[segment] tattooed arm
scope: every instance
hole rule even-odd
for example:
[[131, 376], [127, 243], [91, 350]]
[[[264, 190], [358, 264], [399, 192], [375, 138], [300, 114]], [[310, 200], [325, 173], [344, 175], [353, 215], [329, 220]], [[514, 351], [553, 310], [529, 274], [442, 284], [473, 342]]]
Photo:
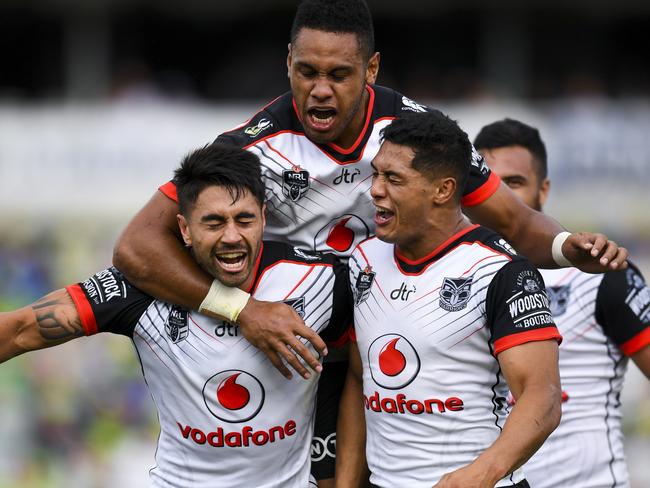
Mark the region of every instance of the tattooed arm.
[[49, 294], [30, 305], [12, 312], [0, 313], [0, 362], [4, 362], [18, 355], [30, 351], [58, 345], [85, 334], [79, 315], [68, 292], [64, 289], [60, 289]]

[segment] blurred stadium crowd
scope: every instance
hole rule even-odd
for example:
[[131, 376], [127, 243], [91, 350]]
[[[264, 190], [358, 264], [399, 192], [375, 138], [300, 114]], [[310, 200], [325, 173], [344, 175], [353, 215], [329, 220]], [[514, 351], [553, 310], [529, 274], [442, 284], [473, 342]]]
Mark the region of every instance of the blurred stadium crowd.
[[[13, 49], [4, 50], [5, 68], [0, 75], [0, 311], [23, 306], [48, 291], [83, 278], [109, 264], [113, 242], [126, 221], [169, 176], [183, 154], [238, 123], [271, 98], [288, 89], [284, 61], [295, 0], [212, 2], [185, 0], [180, 13], [178, 1], [62, 0], [7, 0], [0, 3], [0, 41]], [[548, 148], [553, 189], [547, 211], [568, 227], [603, 231], [627, 247], [647, 278], [650, 274], [650, 195], [650, 60], [647, 55], [650, 26], [650, 3], [642, 1], [541, 1], [518, 2], [440, 1], [425, 5], [414, 1], [370, 0], [382, 61], [379, 82], [446, 111], [473, 137], [482, 125], [509, 115], [540, 127]], [[0, 366], [0, 414], [5, 422], [0, 437], [0, 488], [146, 486], [157, 432], [154, 410], [132, 347], [124, 338], [96, 337], [77, 341], [51, 351], [26, 355]], [[622, 400], [630, 471], [635, 488], [650, 486], [650, 387], [632, 365]]]

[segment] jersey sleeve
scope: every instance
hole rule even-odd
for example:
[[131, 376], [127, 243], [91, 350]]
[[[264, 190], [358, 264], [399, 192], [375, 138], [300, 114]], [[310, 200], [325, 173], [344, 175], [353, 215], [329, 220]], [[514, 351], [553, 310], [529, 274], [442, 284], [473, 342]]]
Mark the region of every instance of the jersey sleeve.
[[333, 287], [333, 306], [330, 321], [328, 327], [322, 332], [321, 336], [326, 343], [332, 347], [340, 347], [349, 341], [349, 336], [353, 321], [352, 302], [352, 295], [349, 285], [347, 265], [334, 255], [330, 255], [334, 262], [333, 266], [335, 277], [335, 281]]
[[484, 159], [476, 149], [472, 145], [472, 160], [468, 177], [463, 193], [461, 204], [466, 207], [479, 205], [496, 192], [500, 184], [500, 178], [489, 169]]
[[561, 336], [554, 323], [543, 279], [539, 272], [526, 259], [516, 259], [505, 265], [496, 273], [489, 286], [486, 298], [486, 312], [488, 325], [491, 331], [491, 342], [495, 356], [507, 349], [529, 342], [554, 339], [561, 343]]
[[641, 273], [634, 265], [630, 264], [627, 270], [606, 273], [603, 278], [599, 287], [596, 300], [596, 319], [603, 329], [605, 334], [618, 346], [625, 355], [629, 356], [634, 354], [650, 344], [650, 289]]
[[154, 300], [152, 297], [132, 286], [116, 268], [112, 267], [97, 273], [83, 282], [66, 287], [78, 311], [85, 333], [89, 336], [101, 332], [109, 332], [132, 337], [134, 329], [143, 313]]

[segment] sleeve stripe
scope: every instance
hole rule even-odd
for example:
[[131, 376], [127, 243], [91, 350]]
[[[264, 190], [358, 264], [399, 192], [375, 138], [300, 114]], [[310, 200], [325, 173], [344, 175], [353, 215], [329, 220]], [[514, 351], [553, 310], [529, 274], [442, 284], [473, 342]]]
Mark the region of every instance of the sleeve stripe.
[[98, 330], [95, 316], [91, 306], [80, 286], [77, 284], [66, 287], [66, 290], [70, 295], [79, 314], [82, 325], [87, 336], [96, 334]]
[[178, 203], [178, 198], [175, 184], [171, 181], [170, 181], [159, 187], [159, 191], [160, 191], [166, 196], [174, 201]]
[[468, 194], [463, 196], [461, 200], [462, 206], [469, 207], [477, 205], [482, 203], [495, 193], [499, 186], [501, 181], [499, 177], [493, 172], [491, 172], [488, 178], [480, 187]]
[[650, 326], [644, 330], [636, 335], [632, 338], [619, 346], [622, 352], [627, 356], [633, 355], [638, 352], [645, 347], [650, 344]]
[[357, 342], [356, 332], [353, 326], [349, 330], [348, 336], [351, 343], [352, 342]]
[[562, 337], [557, 328], [555, 326], [551, 327], [546, 327], [525, 332], [511, 334], [496, 340], [494, 343], [494, 356], [496, 356], [502, 352], [510, 348], [529, 342], [541, 341], [553, 339], [557, 340], [559, 345], [562, 341]]

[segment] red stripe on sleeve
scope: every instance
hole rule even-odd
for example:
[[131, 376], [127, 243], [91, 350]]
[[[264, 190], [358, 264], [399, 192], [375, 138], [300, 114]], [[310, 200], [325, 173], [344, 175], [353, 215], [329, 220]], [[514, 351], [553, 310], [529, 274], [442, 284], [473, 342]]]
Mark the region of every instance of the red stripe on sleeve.
[[357, 342], [357, 341], [356, 333], [354, 327], [351, 327], [348, 334], [350, 342]]
[[80, 286], [77, 284], [66, 287], [66, 290], [70, 295], [79, 314], [82, 325], [87, 336], [96, 334], [98, 331], [97, 325], [94, 313], [90, 304]]
[[347, 344], [350, 340], [351, 331], [354, 329], [350, 328], [349, 327], [337, 340], [333, 341], [328, 341], [327, 344], [330, 347], [336, 348], [340, 348]]
[[650, 327], [647, 327], [646, 329], [636, 335], [631, 339], [627, 341], [620, 346], [621, 351], [627, 356], [631, 356], [638, 352], [642, 349], [650, 344]]
[[160, 191], [169, 198], [178, 203], [178, 198], [175, 184], [171, 181], [170, 181], [165, 184], [159, 187], [159, 191]]
[[491, 172], [487, 180], [478, 188], [472, 192], [462, 197], [461, 202], [461, 206], [470, 207], [483, 203], [488, 198], [495, 193], [499, 186], [501, 181], [499, 177], [493, 172]]
[[559, 345], [562, 341], [562, 337], [557, 328], [554, 326], [509, 335], [496, 340], [494, 343], [494, 356], [495, 356], [508, 349], [528, 342], [541, 341], [553, 339], [557, 340]]

